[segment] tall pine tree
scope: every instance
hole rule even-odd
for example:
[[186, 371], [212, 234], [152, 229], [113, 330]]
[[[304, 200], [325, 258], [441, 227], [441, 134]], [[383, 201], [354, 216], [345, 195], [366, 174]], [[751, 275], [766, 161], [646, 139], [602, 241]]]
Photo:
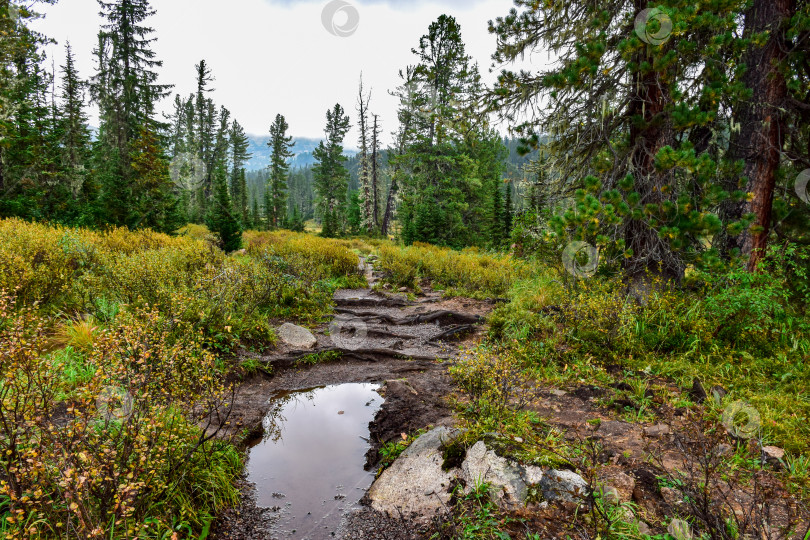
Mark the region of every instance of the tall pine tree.
[[326, 115], [327, 121], [325, 132], [325, 140], [320, 142], [313, 155], [317, 162], [313, 169], [314, 185], [317, 196], [317, 211], [322, 223], [322, 235], [326, 237], [340, 236], [344, 233], [346, 224], [347, 194], [348, 184], [350, 175], [345, 165], [347, 157], [343, 155], [343, 141], [350, 127], [350, 120], [340, 104], [336, 104], [333, 109], [327, 111]]
[[143, 23], [154, 13], [147, 0], [117, 0], [110, 2], [99, 1], [102, 15], [106, 20], [99, 35], [99, 43], [96, 53], [98, 65], [91, 89], [92, 95], [100, 110], [100, 123], [96, 153], [96, 164], [101, 172], [101, 202], [107, 223], [132, 227], [144, 218], [132, 212], [141, 205], [133, 203], [149, 195], [149, 191], [139, 193], [133, 165], [134, 142], [144, 130], [155, 133], [162, 128], [155, 119], [155, 103], [167, 95], [171, 86], [159, 84], [156, 69], [163, 64], [155, 58], [152, 48], [155, 38], [151, 37], [153, 29]]
[[270, 128], [270, 139], [267, 144], [271, 149], [271, 157], [267, 190], [268, 195], [266, 200], [268, 225], [271, 228], [278, 228], [285, 225], [287, 214], [287, 197], [289, 170], [288, 160], [293, 156], [292, 149], [294, 145], [292, 136], [286, 136], [289, 127], [283, 115], [278, 114]]

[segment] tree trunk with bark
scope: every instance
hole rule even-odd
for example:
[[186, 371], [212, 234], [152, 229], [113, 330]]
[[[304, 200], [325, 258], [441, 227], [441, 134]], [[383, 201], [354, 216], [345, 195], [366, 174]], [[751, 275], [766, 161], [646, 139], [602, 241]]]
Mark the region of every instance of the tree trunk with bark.
[[785, 60], [788, 45], [785, 37], [784, 26], [795, 12], [796, 7], [795, 0], [754, 0], [753, 5], [745, 14], [745, 36], [769, 31], [767, 42], [761, 47], [750, 47], [745, 54], [744, 61], [747, 68], [743, 81], [746, 87], [751, 89], [750, 99], [737, 105], [736, 123], [740, 125], [740, 130], [732, 138], [729, 150], [729, 158], [744, 161], [743, 176], [746, 180], [745, 191], [750, 194], [750, 200], [731, 205], [723, 217], [731, 221], [739, 220], [747, 214], [755, 214], [754, 225], [735, 238], [729, 238], [724, 247], [727, 253], [737, 247], [747, 262], [747, 270], [754, 271], [765, 254], [771, 225], [774, 190], [784, 142], [787, 118], [784, 111], [787, 99], [787, 84], [779, 65]]

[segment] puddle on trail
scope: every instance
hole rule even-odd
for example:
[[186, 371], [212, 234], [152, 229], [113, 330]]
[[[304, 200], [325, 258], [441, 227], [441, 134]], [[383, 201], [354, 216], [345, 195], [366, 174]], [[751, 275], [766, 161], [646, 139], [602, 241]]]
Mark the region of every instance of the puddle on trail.
[[375, 391], [380, 385], [366, 384], [343, 384], [295, 392], [282, 392], [273, 397], [274, 403], [264, 422], [265, 437], [249, 450], [247, 467], [248, 479], [256, 485], [257, 505], [275, 509], [279, 518], [274, 528], [275, 537], [283, 538], [315, 540], [332, 538], [344, 515], [357, 504], [373, 481], [374, 473], [364, 470], [366, 452], [369, 448], [369, 425], [383, 403], [382, 397]]

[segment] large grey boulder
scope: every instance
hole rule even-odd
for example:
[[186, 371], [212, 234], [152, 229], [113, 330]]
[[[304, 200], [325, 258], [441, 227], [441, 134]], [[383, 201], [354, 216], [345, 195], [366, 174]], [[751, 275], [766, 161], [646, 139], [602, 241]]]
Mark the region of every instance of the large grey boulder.
[[499, 456], [492, 450], [487, 448], [483, 441], [479, 441], [467, 451], [466, 457], [461, 466], [461, 478], [466, 482], [466, 491], [469, 492], [476, 486], [487, 482], [490, 486], [490, 495], [495, 503], [502, 508], [513, 508], [525, 505], [530, 486], [541, 483], [543, 476], [543, 472], [540, 468], [531, 466], [525, 467]]
[[371, 487], [368, 494], [373, 509], [394, 518], [404, 517], [427, 523], [435, 515], [446, 513], [450, 507], [449, 502], [451, 497], [450, 488], [458, 470], [442, 471], [443, 462], [442, 447], [458, 435], [461, 431], [444, 427], [438, 427], [421, 436], [409, 446], [389, 468], [384, 471]]
[[313, 349], [317, 343], [317, 339], [308, 329], [289, 323], [285, 323], [277, 329], [277, 335], [284, 343], [293, 348], [306, 350]]
[[544, 500], [552, 502], [556, 501], [577, 502], [584, 502], [588, 495], [588, 486], [586, 481], [580, 476], [572, 471], [564, 470], [550, 470], [545, 473], [540, 483]]

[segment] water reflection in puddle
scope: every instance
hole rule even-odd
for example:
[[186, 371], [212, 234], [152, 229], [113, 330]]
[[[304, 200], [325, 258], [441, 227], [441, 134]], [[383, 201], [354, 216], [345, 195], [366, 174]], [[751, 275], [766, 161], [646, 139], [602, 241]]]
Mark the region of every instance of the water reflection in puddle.
[[274, 397], [274, 404], [264, 421], [265, 437], [248, 451], [248, 479], [256, 485], [258, 505], [275, 509], [280, 516], [276, 526], [278, 537], [315, 540], [332, 537], [344, 514], [356, 505], [373, 481], [373, 472], [364, 471], [365, 455], [368, 449], [369, 425], [384, 401], [375, 391], [380, 386], [371, 384], [345, 384], [296, 392], [280, 393]]

